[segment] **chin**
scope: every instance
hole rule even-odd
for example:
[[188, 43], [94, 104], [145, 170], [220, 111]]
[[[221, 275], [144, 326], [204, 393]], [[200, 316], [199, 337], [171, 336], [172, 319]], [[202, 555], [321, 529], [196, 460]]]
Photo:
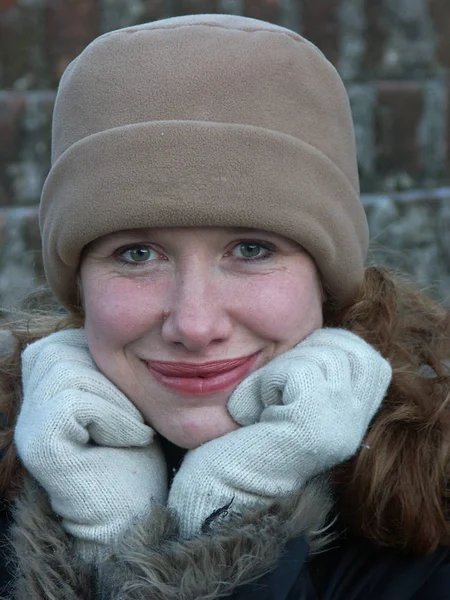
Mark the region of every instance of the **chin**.
[[195, 419], [189, 418], [178, 424], [178, 427], [165, 429], [160, 431], [161, 434], [173, 443], [181, 448], [189, 450], [195, 449], [201, 445], [218, 438], [241, 427], [233, 420], [225, 410], [225, 415], [222, 413], [219, 418], [212, 419], [208, 418]]

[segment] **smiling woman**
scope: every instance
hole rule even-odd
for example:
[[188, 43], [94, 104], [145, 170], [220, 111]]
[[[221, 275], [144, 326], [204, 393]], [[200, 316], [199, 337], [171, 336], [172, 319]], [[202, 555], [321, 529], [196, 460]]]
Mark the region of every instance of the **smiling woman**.
[[367, 220], [360, 202], [353, 128], [347, 95], [337, 72], [316, 47], [292, 31], [257, 20], [224, 15], [197, 15], [159, 21], [105, 34], [93, 42], [68, 67], [61, 80], [54, 112], [52, 166], [41, 195], [40, 216], [44, 263], [48, 283], [62, 309], [25, 315], [3, 325], [16, 347], [0, 359], [0, 411], [4, 416], [0, 484], [6, 521], [3, 534], [8, 598], [19, 600], [210, 600], [227, 597], [236, 600], [445, 600], [450, 586], [450, 526], [448, 518], [450, 453], [450, 377], [443, 363], [450, 353], [448, 311], [382, 268], [365, 266], [368, 241]]
[[104, 236], [91, 244], [85, 252], [80, 272], [82, 300], [85, 311], [85, 332], [91, 353], [98, 367], [139, 409], [147, 421], [168, 440], [183, 448], [193, 448], [238, 427], [227, 412], [227, 401], [232, 391], [244, 377], [295, 345], [322, 325], [322, 296], [320, 280], [313, 259], [296, 244], [281, 236], [261, 231], [242, 231], [225, 228], [131, 230]]

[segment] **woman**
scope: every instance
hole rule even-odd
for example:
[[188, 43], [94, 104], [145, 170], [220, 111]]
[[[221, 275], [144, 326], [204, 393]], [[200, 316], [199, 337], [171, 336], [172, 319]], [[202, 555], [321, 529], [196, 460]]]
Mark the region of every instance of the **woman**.
[[315, 47], [293, 32], [261, 21], [221, 15], [201, 15], [166, 20], [109, 33], [96, 40], [67, 68], [60, 85], [54, 114], [52, 167], [41, 197], [41, 224], [45, 269], [50, 288], [69, 313], [36, 317], [9, 326], [18, 347], [3, 362], [4, 455], [1, 480], [7, 515], [13, 498], [12, 528], [7, 530], [12, 578], [6, 597], [21, 599], [213, 599], [441, 599], [450, 597], [448, 495], [450, 414], [448, 408], [449, 380], [442, 364], [448, 350], [448, 312], [379, 268], [363, 268], [367, 249], [367, 223], [360, 202], [352, 125], [346, 92], [335, 70]]

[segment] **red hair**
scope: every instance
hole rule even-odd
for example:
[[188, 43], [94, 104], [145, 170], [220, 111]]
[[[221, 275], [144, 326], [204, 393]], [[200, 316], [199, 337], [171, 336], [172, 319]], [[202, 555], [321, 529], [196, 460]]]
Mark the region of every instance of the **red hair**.
[[[433, 552], [438, 545], [450, 546], [449, 484], [450, 474], [450, 369], [445, 367], [445, 361], [450, 358], [450, 312], [383, 268], [369, 267], [365, 273], [365, 279], [351, 305], [339, 306], [328, 300], [324, 306], [325, 326], [345, 328], [360, 336], [379, 350], [393, 367], [393, 379], [381, 408], [371, 424], [365, 440], [365, 446], [352, 460], [332, 470], [332, 478], [337, 487], [340, 510], [349, 529], [381, 546], [396, 547], [406, 553], [418, 556]], [[0, 446], [4, 453], [0, 466], [0, 498], [10, 498], [20, 485], [22, 469], [17, 458], [13, 442], [14, 423], [21, 403], [21, 352], [24, 346], [59, 329], [83, 326], [83, 313], [63, 316], [41, 312], [4, 326], [15, 337], [16, 347], [13, 353], [0, 359], [0, 413], [4, 416], [5, 426], [0, 434]]]

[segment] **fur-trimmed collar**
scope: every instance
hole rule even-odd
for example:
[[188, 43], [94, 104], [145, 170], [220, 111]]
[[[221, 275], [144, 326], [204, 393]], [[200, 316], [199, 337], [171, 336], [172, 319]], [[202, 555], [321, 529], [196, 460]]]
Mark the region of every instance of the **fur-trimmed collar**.
[[176, 517], [164, 508], [154, 509], [148, 521], [136, 527], [119, 542], [109, 558], [96, 564], [84, 564], [74, 553], [70, 537], [65, 532], [50, 506], [46, 494], [33, 479], [27, 478], [15, 511], [15, 521], [12, 532], [16, 576], [10, 598], [23, 600], [211, 600], [229, 595], [239, 586], [254, 580], [274, 568], [285, 545], [289, 539], [303, 535], [309, 540], [311, 551], [316, 551], [329, 541], [324, 525], [332, 505], [327, 488], [322, 482], [316, 481], [305, 487], [302, 492], [266, 508], [250, 512], [223, 526], [219, 532], [189, 540], [179, 539]]

